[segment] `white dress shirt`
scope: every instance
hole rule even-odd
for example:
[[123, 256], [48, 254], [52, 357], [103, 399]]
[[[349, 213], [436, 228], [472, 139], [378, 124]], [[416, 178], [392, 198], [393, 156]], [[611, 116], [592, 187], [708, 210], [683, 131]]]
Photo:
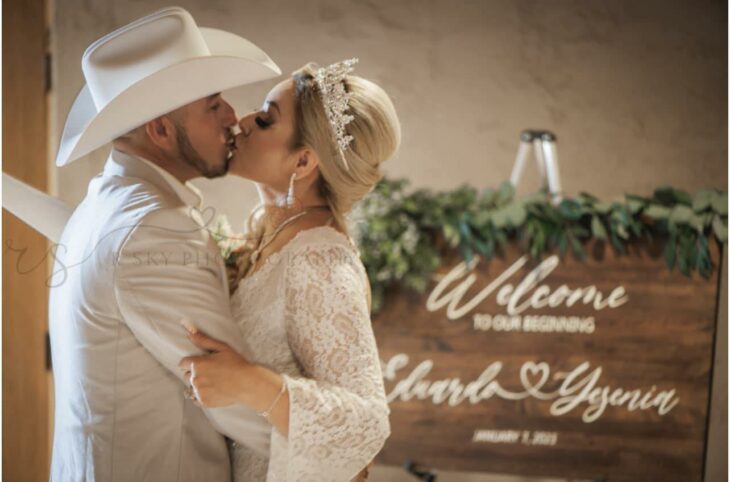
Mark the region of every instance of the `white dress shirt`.
[[214, 241], [201, 225], [210, 220], [210, 211], [200, 211], [201, 197], [192, 189], [150, 162], [113, 150], [103, 172], [90, 181], [87, 195], [71, 216], [57, 248], [50, 297], [50, 331], [55, 389], [55, 423], [51, 480], [59, 482], [89, 481], [192, 481], [229, 482], [230, 462], [223, 434], [261, 454], [268, 454], [271, 426], [249, 409], [240, 405], [214, 409], [200, 409], [184, 397], [183, 373], [176, 367], [181, 358], [200, 352], [187, 338], [179, 322], [184, 316], [213, 337], [223, 340], [245, 356], [247, 349], [241, 333], [231, 317], [226, 272]]

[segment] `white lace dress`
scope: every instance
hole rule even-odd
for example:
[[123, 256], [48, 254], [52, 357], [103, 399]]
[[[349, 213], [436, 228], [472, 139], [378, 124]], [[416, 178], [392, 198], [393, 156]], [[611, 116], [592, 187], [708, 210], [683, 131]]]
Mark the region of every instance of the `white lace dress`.
[[302, 231], [279, 252], [271, 256], [257, 272], [241, 281], [232, 298], [233, 313], [242, 330], [253, 362], [264, 365], [282, 374], [290, 397], [289, 428], [288, 438], [272, 428], [268, 457], [245, 446], [231, 446], [235, 482], [351, 481], [381, 450], [390, 432], [389, 415], [378, 352], [371, 325], [367, 300], [367, 277], [357, 252], [347, 237], [330, 227], [321, 227]]

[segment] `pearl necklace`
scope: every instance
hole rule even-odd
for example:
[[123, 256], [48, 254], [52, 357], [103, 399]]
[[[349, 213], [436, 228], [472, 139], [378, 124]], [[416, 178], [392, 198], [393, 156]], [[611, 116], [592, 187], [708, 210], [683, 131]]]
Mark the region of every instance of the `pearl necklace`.
[[261, 242], [259, 246], [252, 252], [248, 269], [244, 277], [248, 277], [251, 273], [257, 262], [261, 253], [276, 237], [283, 229], [283, 228], [312, 211], [322, 209], [329, 209], [329, 206], [313, 206], [305, 209], [299, 213], [298, 213], [287, 218], [279, 224], [266, 242]]

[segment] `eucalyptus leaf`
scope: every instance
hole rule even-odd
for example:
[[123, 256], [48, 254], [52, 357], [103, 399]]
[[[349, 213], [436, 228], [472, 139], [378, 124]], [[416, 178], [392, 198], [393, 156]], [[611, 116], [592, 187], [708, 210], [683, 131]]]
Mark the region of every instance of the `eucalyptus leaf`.
[[609, 235], [609, 239], [611, 243], [612, 248], [614, 249], [617, 254], [623, 254], [625, 253], [625, 249], [623, 244], [620, 239], [614, 232], [610, 232]]
[[579, 224], [574, 224], [571, 229], [572, 233], [581, 238], [586, 238], [590, 237], [591, 233], [592, 232], [588, 229]]
[[707, 212], [703, 214], [702, 213], [701, 218], [704, 230], [712, 225], [713, 218], [717, 215], [711, 212]]
[[694, 213], [692, 209], [684, 205], [676, 205], [671, 211], [669, 217], [669, 221], [676, 223], [682, 223], [689, 224], [694, 215]]
[[681, 272], [686, 275], [689, 275], [691, 268], [695, 266], [696, 260], [695, 240], [688, 236], [683, 236], [679, 239], [678, 248], [678, 266]]
[[541, 203], [549, 202], [548, 201], [547, 195], [543, 192], [535, 192], [525, 196], [522, 200], [523, 204]]
[[478, 225], [482, 226], [487, 224], [491, 221], [492, 211], [485, 209], [481, 209], [474, 217], [474, 222]]
[[[720, 242], [727, 242], [727, 193], [714, 190], [702, 190], [691, 199], [686, 192], [668, 187], [657, 189], [651, 198], [626, 194], [621, 201], [602, 201], [586, 192], [563, 200], [556, 207], [544, 192], [538, 192], [516, 199], [513, 185], [505, 183], [498, 188], [479, 191], [468, 185], [449, 191], [435, 192], [424, 188], [407, 193], [408, 181], [385, 178], [355, 208], [353, 214], [353, 230], [373, 293], [373, 312], [380, 308], [390, 287], [398, 285], [421, 293], [431, 283], [433, 274], [442, 264], [441, 254], [445, 246], [455, 247], [465, 260], [478, 254], [488, 259], [496, 255], [503, 256], [508, 243], [518, 242], [531, 257], [540, 258], [547, 250], [558, 249], [563, 257], [569, 250], [579, 259], [586, 255], [583, 240], [593, 239], [608, 240], [616, 253], [624, 254], [631, 239], [664, 240], [664, 257], [669, 269], [677, 266], [686, 276], [697, 270], [704, 277], [711, 276], [713, 265], [708, 246], [708, 237], [713, 236]], [[223, 251], [222, 236], [214, 236]]]
[[712, 224], [713, 230], [715, 235], [719, 241], [725, 243], [728, 239], [728, 235], [727, 220], [723, 221], [719, 215], [715, 215]]
[[728, 196], [726, 191], [722, 193], [717, 193], [715, 197], [714, 196], [712, 200], [712, 204], [713, 210], [719, 214], [724, 215], [728, 215]]
[[666, 219], [669, 217], [671, 210], [666, 207], [654, 204], [648, 207], [648, 208], [644, 210], [644, 214], [651, 218], [659, 220], [662, 219]]
[[598, 216], [593, 216], [591, 223], [591, 229], [593, 236], [599, 239], [603, 240], [607, 240], [607, 234], [605, 228], [603, 224]]
[[503, 232], [502, 231], [498, 231], [494, 233], [495, 238], [499, 244], [503, 246], [507, 244], [508, 243], [508, 239], [507, 235]]
[[496, 190], [489, 188], [487, 188], [482, 191], [481, 196], [481, 201], [486, 204], [492, 204], [496, 201], [497, 197], [497, 193], [498, 194]]
[[513, 185], [509, 182], [505, 182], [499, 187], [498, 196], [498, 203], [503, 204], [509, 201], [514, 197], [515, 189]]
[[676, 199], [674, 193], [674, 188], [663, 186], [656, 189], [653, 196], [654, 200], [662, 204], [671, 205], [676, 204]]
[[667, 231], [670, 235], [675, 235], [675, 236], [679, 234], [680, 230], [677, 224], [676, 223], [672, 223], [667, 221], [666, 224], [665, 222]]
[[565, 256], [567, 249], [568, 244], [567, 235], [565, 231], [561, 231], [558, 238], [558, 244], [560, 255], [561, 257]]
[[601, 214], [607, 214], [611, 211], [612, 205], [610, 202], [604, 202], [606, 201], [602, 202], [595, 203], [594, 207], [596, 211], [597, 212]]
[[692, 199], [690, 195], [686, 192], [682, 190], [676, 189], [674, 194], [677, 202], [689, 207], [693, 206], [692, 205]]
[[462, 240], [469, 241], [471, 240], [472, 236], [472, 234], [467, 222], [463, 220], [461, 221], [460, 221], [458, 225], [459, 229], [459, 233], [461, 236]]
[[510, 224], [515, 227], [519, 226], [526, 220], [527, 212], [521, 204], [515, 203], [510, 206], [505, 213]]
[[495, 244], [493, 239], [488, 239], [490, 240], [484, 241], [479, 239], [475, 239], [475, 245], [477, 249], [481, 254], [487, 258], [489, 258], [493, 255], [494, 251]]
[[577, 259], [582, 260], [585, 258], [585, 251], [580, 240], [575, 237], [570, 237], [571, 244], [572, 246], [572, 250], [574, 255]]
[[647, 203], [645, 201], [635, 198], [627, 198], [627, 206], [629, 210], [632, 215], [637, 213], [646, 207]]
[[457, 229], [450, 224], [445, 224], [443, 227], [443, 232], [446, 239], [449, 244], [453, 247], [457, 246], [459, 243], [459, 235]]
[[700, 216], [694, 213], [692, 213], [688, 222], [689, 225], [695, 229], [698, 233], [702, 233], [704, 230], [704, 225], [703, 218]]
[[613, 205], [612, 210], [611, 217], [616, 220], [618, 224], [623, 225], [625, 229], [630, 223], [630, 216], [628, 210], [623, 206], [616, 203]]
[[661, 203], [666, 205], [681, 204], [688, 206], [692, 206], [692, 198], [684, 191], [670, 187], [661, 187], [656, 190], [654, 194], [654, 198]]
[[715, 197], [715, 192], [710, 190], [702, 190], [697, 193], [693, 199], [692, 208], [695, 212], [700, 212], [705, 210], [711, 206], [713, 198]]
[[402, 206], [403, 209], [410, 212], [417, 212], [418, 208], [418, 205], [414, 198], [410, 198], [403, 201]]
[[630, 228], [632, 232], [637, 238], [641, 237], [641, 236], [643, 232], [643, 224], [639, 222], [634, 219], [630, 224]]
[[708, 278], [712, 272], [712, 264], [709, 251], [708, 240], [706, 236], [700, 234], [697, 241], [697, 252], [695, 268], [704, 278]]
[[581, 206], [575, 201], [568, 199], [563, 199], [559, 205], [559, 211], [565, 218], [574, 220], [579, 219], [582, 213]]
[[507, 225], [509, 221], [508, 208], [502, 208], [497, 209], [493, 212], [491, 216], [491, 220], [494, 226], [498, 228], [503, 228]]
[[599, 201], [596, 197], [588, 193], [584, 192], [580, 192], [576, 199], [577, 202], [583, 205], [593, 204]]
[[467, 263], [472, 261], [474, 254], [473, 250], [470, 246], [466, 244], [463, 244], [459, 246], [459, 250], [462, 257]]

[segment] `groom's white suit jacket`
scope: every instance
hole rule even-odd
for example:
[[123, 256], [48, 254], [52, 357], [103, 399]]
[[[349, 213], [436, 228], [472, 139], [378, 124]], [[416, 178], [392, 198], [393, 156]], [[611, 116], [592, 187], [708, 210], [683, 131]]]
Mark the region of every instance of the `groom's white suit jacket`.
[[184, 481], [229, 482], [230, 464], [223, 434], [268, 455], [270, 426], [250, 409], [240, 406], [202, 410], [184, 397], [183, 375], [177, 366], [182, 357], [200, 352], [187, 338], [179, 321], [185, 316], [210, 335], [225, 341], [241, 353], [247, 353], [241, 334], [231, 318], [225, 270], [214, 241], [201, 226], [208, 220], [197, 208], [202, 200], [193, 190], [153, 164], [114, 150], [101, 174], [90, 182], [87, 195], [69, 220], [57, 249], [50, 298], [50, 332], [55, 389], [55, 425], [51, 477], [56, 482], [91, 481]]

